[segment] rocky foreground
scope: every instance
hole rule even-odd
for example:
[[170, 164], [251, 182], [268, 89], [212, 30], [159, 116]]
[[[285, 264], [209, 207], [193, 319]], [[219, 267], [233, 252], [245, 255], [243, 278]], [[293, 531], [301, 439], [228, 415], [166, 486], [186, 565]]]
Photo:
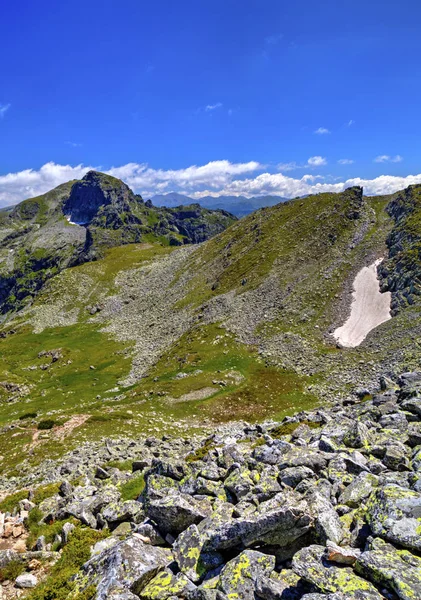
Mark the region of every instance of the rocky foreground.
[[[163, 600], [181, 598], [189, 600], [359, 600], [394, 599], [415, 600], [421, 598], [421, 373], [405, 373], [396, 384], [382, 377], [378, 393], [368, 397], [362, 392], [355, 402], [299, 414], [278, 424], [235, 426], [202, 440], [147, 439], [143, 441], [109, 440], [100, 446], [90, 446], [73, 451], [60, 463], [51, 466], [47, 477], [43, 466], [44, 480], [57, 483], [37, 488], [26, 475], [9, 483], [15, 485], [26, 483], [30, 492], [9, 496], [9, 505], [15, 496], [17, 505], [4, 514], [0, 522], [0, 573], [4, 582], [2, 587], [4, 598], [26, 595], [32, 599]], [[131, 472], [119, 462], [131, 458]], [[137, 498], [127, 499], [131, 485]], [[13, 580], [9, 573], [20, 574]]]

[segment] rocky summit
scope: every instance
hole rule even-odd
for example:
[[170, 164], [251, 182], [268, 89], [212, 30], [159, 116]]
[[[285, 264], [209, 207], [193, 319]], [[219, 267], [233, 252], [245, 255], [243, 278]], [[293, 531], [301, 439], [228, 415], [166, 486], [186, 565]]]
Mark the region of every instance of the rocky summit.
[[402, 373], [395, 382], [382, 376], [375, 394], [341, 404], [302, 412], [275, 423], [225, 425], [207, 437], [115, 438], [80, 446], [57, 461], [46, 460], [31, 472], [0, 482], [10, 490], [0, 503], [0, 571], [3, 599], [24, 596], [31, 600], [56, 598], [134, 600], [180, 599], [193, 600], [413, 600], [421, 598], [421, 372]]

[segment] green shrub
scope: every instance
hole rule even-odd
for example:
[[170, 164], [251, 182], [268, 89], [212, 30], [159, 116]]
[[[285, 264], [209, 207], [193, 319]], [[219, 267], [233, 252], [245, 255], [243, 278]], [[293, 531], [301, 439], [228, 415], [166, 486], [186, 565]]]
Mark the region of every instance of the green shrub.
[[106, 469], [109, 468], [116, 468], [120, 470], [121, 471], [132, 471], [132, 467], [133, 461], [132, 459], [126, 459], [128, 460], [121, 461], [115, 460], [109, 461], [102, 466]]
[[54, 420], [50, 419], [46, 419], [41, 421], [40, 421], [37, 426], [38, 430], [49, 430], [53, 428], [56, 423]]
[[144, 489], [145, 487], [145, 483], [143, 475], [139, 475], [132, 478], [120, 486], [120, 490], [121, 494], [121, 499], [124, 501], [137, 499]]
[[18, 505], [21, 500], [28, 499], [29, 494], [28, 490], [23, 490], [18, 492], [17, 492], [6, 497], [0, 502], [0, 511], [6, 513], [4, 512], [8, 512], [12, 513], [13, 511]]
[[19, 417], [19, 420], [23, 420], [36, 418], [38, 416], [36, 412], [27, 412], [29, 413], [24, 413], [23, 415]]
[[89, 600], [95, 595], [95, 586], [89, 586], [83, 593], [75, 594], [75, 583], [72, 579], [74, 575], [78, 572], [80, 568], [90, 557], [90, 547], [103, 538], [108, 534], [80, 526], [71, 532], [68, 543], [64, 547], [61, 556], [51, 569], [50, 574], [45, 582], [32, 591], [26, 598], [26, 600], [64, 600], [71, 598], [74, 600]]
[[59, 483], [53, 483], [37, 488], [35, 491], [32, 500], [35, 504], [39, 504], [46, 499], [58, 494], [60, 485]]
[[25, 571], [25, 567], [23, 563], [18, 560], [12, 560], [8, 565], [0, 569], [0, 582], [7, 581], [5, 580], [13, 581], [20, 575]]
[[202, 460], [207, 454], [207, 453], [215, 448], [215, 444], [212, 440], [208, 439], [209, 440], [205, 440], [204, 444], [195, 451], [186, 456], [185, 462], [189, 464], [195, 462]]
[[302, 421], [300, 422], [289, 422], [283, 423], [270, 430], [269, 433], [273, 438], [277, 438], [286, 435], [291, 435], [299, 426], [303, 424], [307, 425], [310, 429], [314, 429], [319, 428], [322, 424], [309, 421]]

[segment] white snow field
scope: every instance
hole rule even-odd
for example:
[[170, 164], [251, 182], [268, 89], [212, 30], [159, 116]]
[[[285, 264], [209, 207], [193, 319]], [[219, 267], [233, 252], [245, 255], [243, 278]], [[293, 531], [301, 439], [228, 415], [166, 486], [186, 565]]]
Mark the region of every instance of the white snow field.
[[391, 301], [391, 293], [387, 292], [381, 293], [379, 281], [377, 275], [377, 266], [384, 260], [381, 258], [368, 267], [362, 268], [357, 275], [353, 285], [354, 289], [351, 307], [351, 314], [345, 323], [334, 331], [334, 337], [341, 346], [350, 348], [358, 346], [365, 339], [369, 332], [387, 320], [391, 319], [390, 309]]

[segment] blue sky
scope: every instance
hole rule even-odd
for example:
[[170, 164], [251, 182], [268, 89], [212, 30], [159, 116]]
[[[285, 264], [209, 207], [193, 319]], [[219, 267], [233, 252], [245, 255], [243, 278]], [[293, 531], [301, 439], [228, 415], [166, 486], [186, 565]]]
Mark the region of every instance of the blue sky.
[[280, 0], [188, 0], [124, 1], [94, 0], [63, 2], [24, 0], [3, 5], [0, 29], [0, 203], [6, 204], [43, 191], [94, 166], [121, 176], [144, 195], [175, 190], [198, 195], [206, 193], [279, 193], [286, 196], [333, 188], [361, 179], [374, 194], [421, 180], [419, 99], [421, 92], [421, 4], [416, 0], [334, 0], [287, 2]]

